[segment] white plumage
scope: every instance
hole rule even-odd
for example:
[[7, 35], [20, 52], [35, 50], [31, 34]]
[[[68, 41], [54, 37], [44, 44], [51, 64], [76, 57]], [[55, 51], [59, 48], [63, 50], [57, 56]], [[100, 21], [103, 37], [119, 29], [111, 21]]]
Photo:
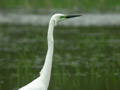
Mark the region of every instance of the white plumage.
[[49, 85], [51, 75], [52, 63], [53, 53], [54, 49], [54, 45], [53, 32], [54, 28], [57, 24], [57, 22], [68, 18], [77, 17], [82, 15], [69, 15], [69, 16], [62, 14], [56, 14], [52, 16], [49, 23], [48, 33], [47, 37], [48, 43], [48, 49], [44, 65], [40, 73], [40, 76], [34, 80], [30, 83], [25, 86], [24, 86], [18, 90], [47, 90]]

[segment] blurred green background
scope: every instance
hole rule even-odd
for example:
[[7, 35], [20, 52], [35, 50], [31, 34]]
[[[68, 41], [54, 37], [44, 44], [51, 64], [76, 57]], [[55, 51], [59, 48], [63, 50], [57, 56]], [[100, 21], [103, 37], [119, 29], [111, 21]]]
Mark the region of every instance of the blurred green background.
[[102, 11], [115, 12], [115, 11], [119, 12], [120, 10], [120, 0], [0, 0], [0, 9], [18, 9], [22, 8], [25, 9], [37, 9], [41, 8], [46, 9], [63, 9], [78, 10], [80, 9], [82, 11]]
[[[69, 11], [73, 14], [77, 12], [78, 13], [85, 13], [87, 14], [92, 13], [91, 15], [98, 13], [99, 15], [103, 15], [103, 13], [107, 13], [107, 15], [115, 14], [120, 12], [120, 0], [0, 0], [0, 21], [2, 22], [2, 16], [6, 22], [8, 18], [8, 23], [4, 23], [0, 23], [0, 90], [17, 90], [21, 87], [27, 84], [39, 76], [39, 73], [43, 65], [47, 50], [47, 32], [48, 26], [47, 24], [41, 25], [32, 26], [32, 24], [19, 24], [12, 23], [11, 25], [10, 19], [13, 18], [13, 20], [20, 21], [21, 17], [18, 16], [23, 14], [24, 18], [24, 13], [30, 10], [40, 12], [39, 14], [37, 13], [31, 12], [34, 17], [37, 14], [40, 18], [43, 11], [48, 12], [43, 14], [50, 15], [47, 13], [53, 14], [57, 12], [65, 10], [64, 12]], [[109, 25], [107, 26], [88, 26], [72, 26], [71, 24], [67, 26], [58, 25], [55, 29], [54, 34], [55, 44], [52, 73], [50, 85], [48, 90], [120, 90], [120, 26]], [[92, 24], [92, 19], [90, 19], [89, 14], [87, 18], [83, 15], [84, 19], [87, 24], [89, 19]], [[26, 17], [32, 14], [26, 13]], [[113, 23], [118, 21], [120, 17], [113, 22]], [[41, 19], [40, 22], [44, 22], [44, 19]], [[96, 18], [98, 22], [101, 19]], [[111, 19], [116, 16], [112, 15]], [[24, 23], [25, 18], [21, 21]], [[25, 11], [21, 13], [21, 10], [25, 10]], [[106, 17], [103, 21], [104, 22], [106, 21]], [[51, 12], [52, 9], [55, 12]], [[76, 18], [81, 20], [82, 16], [81, 18]], [[20, 11], [20, 13], [15, 13]], [[27, 18], [33, 20], [32, 18]], [[15, 17], [16, 14], [18, 17]], [[79, 23], [84, 21], [80, 21]], [[15, 14], [8, 14], [13, 13]], [[11, 11], [14, 10], [14, 12]], [[75, 19], [72, 20], [75, 21]]]

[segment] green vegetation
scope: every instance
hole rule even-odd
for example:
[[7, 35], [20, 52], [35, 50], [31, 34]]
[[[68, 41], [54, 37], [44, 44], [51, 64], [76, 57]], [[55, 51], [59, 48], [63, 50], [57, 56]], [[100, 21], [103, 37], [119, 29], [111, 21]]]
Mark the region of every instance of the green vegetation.
[[120, 11], [120, 0], [0, 0], [0, 8], [3, 9], [20, 9], [18, 8], [32, 9], [30, 8], [35, 9], [41, 8], [48, 9], [65, 9], [85, 11], [95, 11], [93, 10], [98, 11]]
[[[103, 27], [99, 28], [95, 27], [91, 27], [87, 28], [83, 27], [79, 28], [79, 27], [75, 28], [71, 27], [70, 28], [64, 27], [58, 27], [54, 28], [56, 29], [54, 33], [55, 43], [55, 47], [53, 65], [52, 76], [50, 85], [49, 90], [58, 90], [56, 89], [63, 90], [118, 90], [120, 87], [120, 33], [120, 28], [114, 27], [109, 28]], [[17, 88], [22, 86], [28, 83], [32, 80], [39, 76], [39, 72], [42, 67], [46, 53], [47, 48], [46, 35], [47, 31], [47, 27], [43, 27], [19, 26], [7, 26], [1, 25], [0, 28], [0, 90], [16, 90]]]

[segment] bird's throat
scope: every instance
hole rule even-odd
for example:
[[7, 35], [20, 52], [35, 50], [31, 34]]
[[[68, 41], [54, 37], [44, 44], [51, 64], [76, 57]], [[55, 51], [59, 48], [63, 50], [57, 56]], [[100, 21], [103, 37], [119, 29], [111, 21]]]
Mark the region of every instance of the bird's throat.
[[50, 22], [49, 25], [47, 37], [48, 42], [48, 46], [47, 55], [46, 56], [44, 65], [42, 69], [41, 75], [45, 76], [45, 80], [46, 84], [49, 84], [51, 74], [52, 64], [53, 55], [54, 47], [54, 43], [53, 34], [54, 28], [54, 24]]

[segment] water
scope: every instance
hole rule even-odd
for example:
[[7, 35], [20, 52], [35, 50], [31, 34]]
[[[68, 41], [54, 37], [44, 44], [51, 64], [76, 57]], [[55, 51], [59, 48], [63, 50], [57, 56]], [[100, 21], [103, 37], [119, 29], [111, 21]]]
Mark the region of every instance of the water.
[[[49, 90], [119, 90], [120, 88], [120, 84], [119, 86], [120, 80], [120, 28], [118, 27], [110, 27], [112, 28], [102, 27], [103, 28], [94, 27], [84, 28], [86, 27], [77, 28], [69, 27], [71, 28], [65, 27], [56, 27], [55, 30], [54, 34], [55, 42], [55, 47], [53, 64], [51, 81], [50, 83]], [[1, 25], [0, 28], [0, 90], [16, 90], [22, 86], [25, 85], [33, 80], [39, 76], [39, 72], [41, 69], [43, 65], [47, 49], [46, 35], [47, 31], [47, 27], [43, 27], [41, 26], [37, 27], [25, 26], [13, 26]]]
[[[120, 26], [120, 14], [116, 13], [103, 14], [102, 12], [102, 14], [98, 13], [94, 14], [96, 13], [89, 13], [87, 14], [85, 13], [80, 14], [82, 15], [81, 17], [67, 20], [60, 23], [59, 24], [59, 25], [64, 26], [74, 26], [72, 27], [79, 26], [110, 26], [108, 27], [116, 26]], [[15, 13], [6, 13], [0, 12], [0, 24], [8, 24], [23, 25], [32, 25], [36, 26], [49, 24], [48, 23], [49, 21], [51, 16], [53, 15], [50, 14], [32, 14], [34, 13], [30, 14], [31, 13], [27, 14], [26, 12], [26, 15], [24, 11], [24, 13], [20, 13], [19, 10], [18, 11], [19, 13], [13, 12]], [[67, 13], [67, 11], [63, 12], [59, 11], [62, 13]], [[59, 12], [58, 10], [57, 12]], [[53, 14], [53, 12], [51, 13]], [[54, 13], [56, 13], [55, 11]]]

